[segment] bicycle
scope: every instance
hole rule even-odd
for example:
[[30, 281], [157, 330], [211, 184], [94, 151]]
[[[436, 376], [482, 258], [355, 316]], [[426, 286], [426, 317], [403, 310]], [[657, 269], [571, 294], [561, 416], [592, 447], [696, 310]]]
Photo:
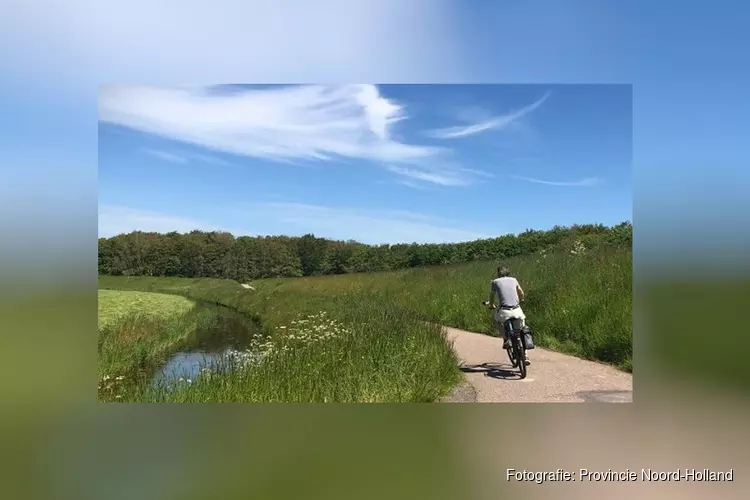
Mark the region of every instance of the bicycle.
[[[526, 359], [526, 350], [523, 337], [524, 333], [522, 328], [514, 328], [514, 321], [518, 320], [515, 318], [510, 318], [503, 323], [503, 325], [509, 340], [508, 346], [504, 347], [512, 364], [513, 368], [519, 368], [521, 379], [526, 379], [528, 362]], [[489, 306], [489, 301], [484, 301], [482, 305]]]

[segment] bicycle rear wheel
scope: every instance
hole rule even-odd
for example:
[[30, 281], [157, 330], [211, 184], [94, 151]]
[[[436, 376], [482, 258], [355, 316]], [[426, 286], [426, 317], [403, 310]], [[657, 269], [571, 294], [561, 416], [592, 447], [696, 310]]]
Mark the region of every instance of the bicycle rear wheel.
[[525, 362], [525, 355], [521, 339], [517, 337], [514, 338], [513, 347], [514, 353], [517, 360], [518, 365], [520, 373], [520, 378], [525, 379], [527, 375], [527, 366]]
[[513, 345], [513, 340], [512, 323], [508, 322], [511, 320], [509, 320], [504, 323], [504, 328], [506, 335], [508, 346], [505, 350], [506, 350], [510, 361], [513, 368], [517, 367], [518, 363], [518, 359], [515, 357], [515, 353]]
[[511, 362], [513, 368], [515, 368], [516, 367], [518, 363], [515, 357], [514, 352], [512, 345], [509, 345], [509, 347], [505, 349]]

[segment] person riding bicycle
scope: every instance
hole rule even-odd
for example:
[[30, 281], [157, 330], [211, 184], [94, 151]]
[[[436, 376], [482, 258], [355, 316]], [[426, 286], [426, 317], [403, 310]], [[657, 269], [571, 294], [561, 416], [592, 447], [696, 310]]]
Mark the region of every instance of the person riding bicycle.
[[[518, 320], [522, 329], [525, 325], [525, 315], [520, 306], [520, 302], [524, 297], [524, 292], [517, 279], [511, 276], [509, 270], [505, 267], [501, 266], [497, 268], [497, 278], [491, 282], [491, 288], [488, 307], [491, 309], [496, 309], [495, 301], [495, 297], [497, 297], [498, 306], [494, 316], [496, 329], [503, 334], [504, 339], [503, 348], [506, 349], [509, 347], [509, 339], [504, 327], [504, 322], [510, 319]], [[529, 363], [527, 353], [525, 363]]]

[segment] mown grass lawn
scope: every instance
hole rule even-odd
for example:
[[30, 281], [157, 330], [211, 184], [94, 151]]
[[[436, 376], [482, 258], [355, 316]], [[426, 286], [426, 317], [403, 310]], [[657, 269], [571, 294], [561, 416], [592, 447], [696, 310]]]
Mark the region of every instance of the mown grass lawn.
[[98, 290], [98, 323], [100, 329], [109, 325], [124, 317], [135, 314], [140, 314], [165, 319], [180, 316], [188, 312], [195, 307], [196, 302], [183, 296], [137, 291], [107, 290]]

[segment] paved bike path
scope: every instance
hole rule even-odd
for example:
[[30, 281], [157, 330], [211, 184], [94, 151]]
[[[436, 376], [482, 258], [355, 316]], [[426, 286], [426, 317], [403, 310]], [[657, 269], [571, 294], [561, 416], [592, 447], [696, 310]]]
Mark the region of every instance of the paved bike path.
[[446, 399], [446, 402], [588, 402], [623, 403], [632, 402], [632, 375], [609, 366], [540, 348], [528, 351], [530, 362], [527, 378], [520, 380], [518, 369], [512, 367], [506, 352], [502, 348], [502, 339], [448, 327], [444, 327], [449, 342], [453, 342], [453, 347], [459, 358], [467, 382]]

